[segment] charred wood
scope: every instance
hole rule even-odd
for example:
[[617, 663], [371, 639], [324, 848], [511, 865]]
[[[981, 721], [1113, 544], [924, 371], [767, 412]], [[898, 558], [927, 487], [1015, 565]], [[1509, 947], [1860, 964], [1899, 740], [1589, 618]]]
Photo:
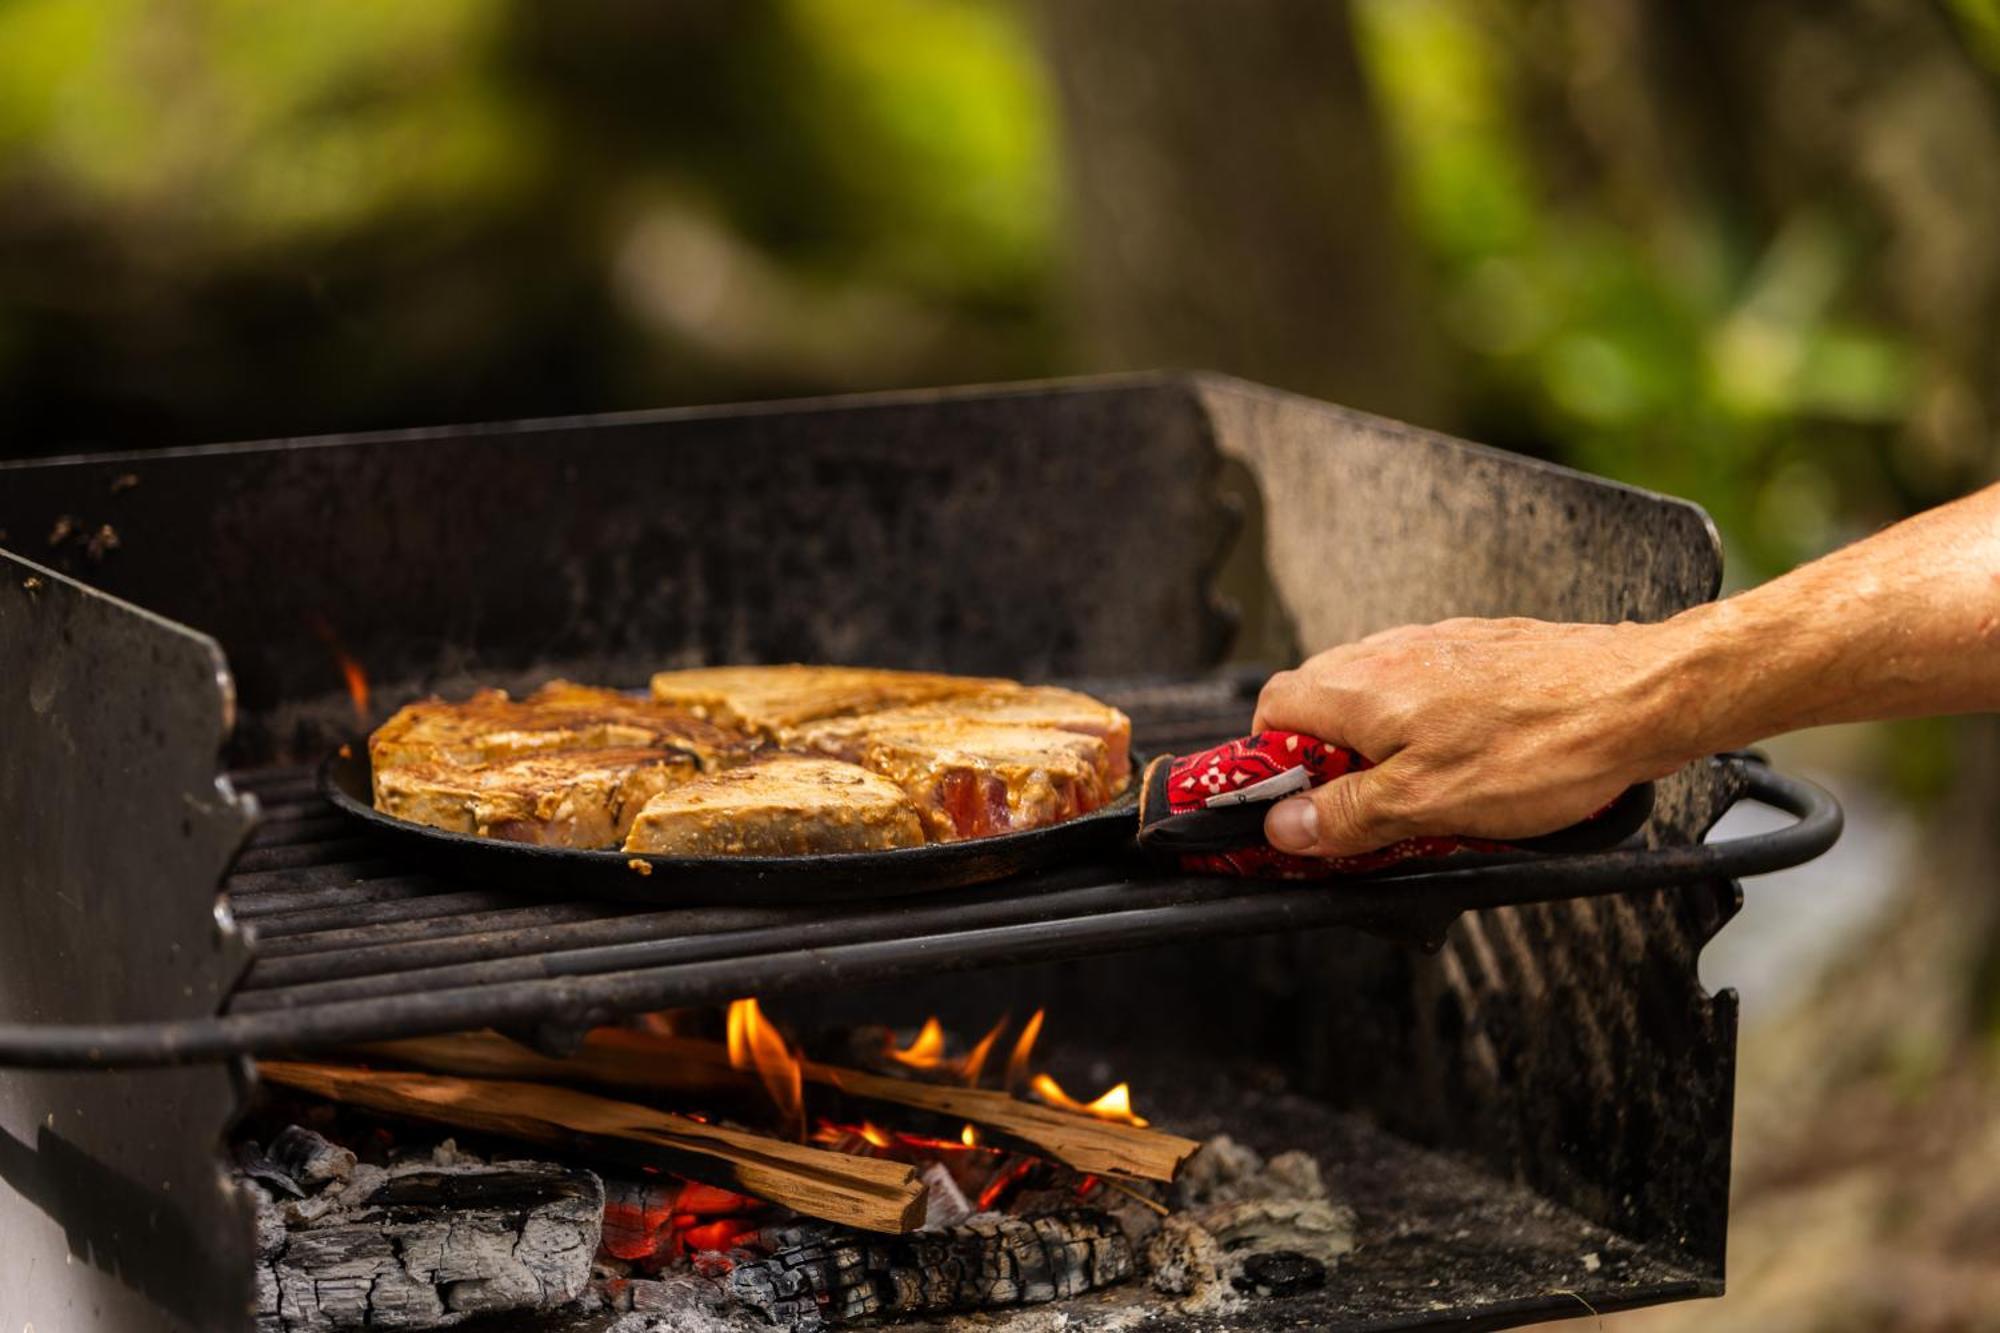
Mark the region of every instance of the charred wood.
[[244, 1151], [260, 1168], [246, 1172], [258, 1201], [257, 1317], [260, 1333], [317, 1333], [321, 1330], [442, 1328], [476, 1315], [512, 1311], [552, 1311], [583, 1293], [600, 1236], [605, 1194], [594, 1173], [538, 1162], [481, 1163], [442, 1149], [435, 1157], [384, 1167], [358, 1164], [353, 1154], [295, 1126], [277, 1138], [268, 1152]]
[[828, 1324], [843, 1324], [865, 1319], [1007, 1308], [1069, 1298], [1125, 1280], [1134, 1272], [1132, 1247], [1116, 1223], [1100, 1212], [1080, 1210], [1031, 1218], [981, 1217], [945, 1230], [894, 1238], [865, 1237], [812, 1226], [769, 1228], [762, 1238], [770, 1257], [737, 1265], [726, 1277], [730, 1293], [780, 1327], [804, 1332]]

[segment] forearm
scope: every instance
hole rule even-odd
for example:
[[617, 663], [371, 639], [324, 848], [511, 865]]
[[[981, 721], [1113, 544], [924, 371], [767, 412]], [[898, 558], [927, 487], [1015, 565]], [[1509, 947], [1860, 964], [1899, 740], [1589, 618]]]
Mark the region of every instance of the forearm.
[[1662, 659], [1670, 676], [1653, 691], [1666, 713], [1662, 730], [1687, 757], [1741, 746], [1786, 731], [1819, 724], [2000, 709], [2000, 490], [1999, 485], [1897, 525], [1754, 590], [1693, 610], [1658, 627], [1666, 648]]

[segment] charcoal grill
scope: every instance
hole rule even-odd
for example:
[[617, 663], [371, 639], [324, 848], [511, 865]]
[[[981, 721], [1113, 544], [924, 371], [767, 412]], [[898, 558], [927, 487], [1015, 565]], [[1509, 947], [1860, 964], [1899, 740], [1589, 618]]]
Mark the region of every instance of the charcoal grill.
[[[1362, 1212], [1363, 1245], [1351, 1274], [1308, 1302], [1237, 1315], [1353, 1329], [1494, 1327], [1721, 1291], [1735, 1035], [1735, 997], [1699, 988], [1696, 955], [1739, 902], [1735, 879], [1807, 860], [1838, 835], [1839, 812], [1823, 794], [1744, 755], [1697, 764], [1665, 783], [1643, 842], [1608, 852], [1352, 883], [1277, 887], [1169, 875], [1123, 856], [912, 900], [805, 908], [626, 906], [436, 876], [337, 814], [317, 793], [313, 764], [356, 725], [339, 662], [365, 664], [376, 716], [415, 694], [570, 677], [635, 686], [659, 666], [718, 660], [854, 661], [1073, 681], [1125, 706], [1144, 750], [1190, 749], [1245, 730], [1262, 671], [1228, 666], [1232, 616], [1214, 590], [1224, 568], [1268, 582], [1304, 646], [1339, 642], [1396, 622], [1471, 613], [1652, 620], [1715, 595], [1721, 558], [1712, 527], [1694, 506], [1233, 380], [1155, 376], [45, 460], [0, 467], [0, 892], [12, 928], [0, 937], [0, 1327], [229, 1330], [248, 1326], [250, 1214], [220, 1174], [222, 1137], [255, 1083], [255, 1058], [344, 1042], [498, 1025], [556, 1051], [588, 1024], [662, 1007], [812, 991], [827, 1014], [896, 1000], [976, 1016], [1031, 1002], [1072, 1017], [1067, 1039], [1181, 1072], [1252, 1066], [1345, 1118], [1315, 1143]], [[1724, 808], [1747, 796], [1796, 816], [1780, 831], [1726, 844], [1700, 841]], [[1624, 1258], [1585, 1269], [1571, 1233]]]

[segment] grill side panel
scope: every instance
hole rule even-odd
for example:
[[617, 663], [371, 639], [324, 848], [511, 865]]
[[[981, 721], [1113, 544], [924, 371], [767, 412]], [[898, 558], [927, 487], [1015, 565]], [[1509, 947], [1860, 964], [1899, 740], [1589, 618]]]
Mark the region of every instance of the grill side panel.
[[[255, 813], [217, 780], [216, 756], [229, 727], [230, 681], [214, 642], [0, 551], [0, 920], [0, 1023], [133, 1021], [214, 1014], [248, 958], [215, 914], [215, 887]], [[246, 1204], [221, 1177], [218, 1151], [237, 1102], [226, 1065], [115, 1074], [0, 1072], [0, 1328], [229, 1332], [248, 1325], [253, 1226]]]
[[[1739, 906], [1736, 885], [1720, 879], [1679, 890], [1466, 914], [1437, 956], [1403, 955], [1372, 939], [1345, 936], [1246, 945], [1234, 962], [1247, 975], [1282, 975], [1281, 993], [1305, 1017], [1289, 1058], [1329, 1095], [1364, 1106], [1419, 1141], [1473, 1152], [1504, 1177], [1522, 1179], [1607, 1226], [1678, 1251], [1707, 1275], [1722, 1276], [1736, 1032], [1735, 995], [1708, 996], [1697, 979], [1698, 952]], [[1518, 616], [1575, 621], [1658, 620], [1716, 595], [1721, 573], [1720, 543], [1706, 515], [1694, 505], [1254, 385], [1211, 378], [1200, 385], [1222, 451], [1248, 465], [1264, 500], [1267, 569], [1307, 654], [1393, 625], [1463, 616]], [[1657, 846], [1696, 842], [1736, 794], [1726, 765], [1696, 765], [1664, 783], [1648, 837]]]
[[1035, 677], [1190, 672], [1217, 659], [1229, 631], [1207, 588], [1231, 526], [1211, 483], [1218, 464], [1197, 405], [1179, 385], [1142, 380], [1010, 390], [966, 390], [295, 441], [0, 466], [0, 529], [47, 548], [48, 561], [99, 587], [212, 634], [226, 650], [241, 692], [235, 760], [314, 759], [334, 733], [353, 727], [333, 645], [366, 668], [380, 706], [431, 690], [531, 684], [556, 674], [631, 687], [664, 666], [743, 661], [853, 662]]

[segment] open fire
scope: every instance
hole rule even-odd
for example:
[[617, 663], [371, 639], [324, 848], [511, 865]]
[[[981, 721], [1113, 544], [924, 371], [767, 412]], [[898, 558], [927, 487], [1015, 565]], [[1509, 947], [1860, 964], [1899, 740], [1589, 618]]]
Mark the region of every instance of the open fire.
[[[1032, 1065], [1047, 1016], [1038, 1010], [1006, 1047], [1007, 1019], [961, 1050], [935, 1017], [904, 1039], [889, 1035], [851, 1067], [817, 1060], [815, 1050], [867, 1042], [793, 1039], [751, 998], [729, 1005], [715, 1040], [712, 1022], [684, 1012], [590, 1033], [572, 1059], [552, 1059], [491, 1033], [420, 1039], [357, 1049], [350, 1064], [263, 1064], [266, 1083], [310, 1095], [271, 1108], [286, 1127], [238, 1156], [267, 1214], [263, 1323], [268, 1330], [443, 1326], [489, 1307], [676, 1314], [672, 1327], [731, 1327], [734, 1318], [803, 1331], [866, 1317], [1004, 1309], [1076, 1296], [1153, 1271], [1183, 1272], [1195, 1224], [1183, 1211], [1201, 1198], [1173, 1184], [1200, 1145], [1146, 1126], [1123, 1083], [1086, 1104]], [[443, 1126], [453, 1137], [401, 1130], [369, 1113]], [[435, 1262], [417, 1272], [405, 1261], [417, 1234]], [[521, 1142], [543, 1149], [528, 1163], [508, 1160]], [[481, 1157], [460, 1149], [459, 1135], [477, 1136]]]
[[356, 724], [365, 729], [372, 721], [370, 685], [367, 673], [361, 662], [346, 650], [331, 623], [324, 615], [312, 613], [307, 616], [307, 626], [325, 647], [338, 669], [352, 706]]
[[[1027, 1087], [1044, 1103], [1062, 1109], [1142, 1127], [1149, 1123], [1132, 1112], [1130, 1086], [1121, 1082], [1088, 1103], [1072, 1098], [1053, 1077], [1045, 1072], [1029, 1075], [1028, 1068], [1045, 1020], [1045, 1011], [1038, 1009], [1022, 1028], [1007, 1063], [1002, 1086], [1011, 1093]], [[954, 1059], [946, 1057], [944, 1030], [935, 1017], [927, 1018], [908, 1047], [887, 1046], [886, 1057], [909, 1069], [952, 1078], [969, 1087], [979, 1087], [989, 1057], [1010, 1026], [1010, 1019], [1003, 1017], [963, 1055]], [[977, 1131], [969, 1124], [964, 1132], [968, 1144]]]

